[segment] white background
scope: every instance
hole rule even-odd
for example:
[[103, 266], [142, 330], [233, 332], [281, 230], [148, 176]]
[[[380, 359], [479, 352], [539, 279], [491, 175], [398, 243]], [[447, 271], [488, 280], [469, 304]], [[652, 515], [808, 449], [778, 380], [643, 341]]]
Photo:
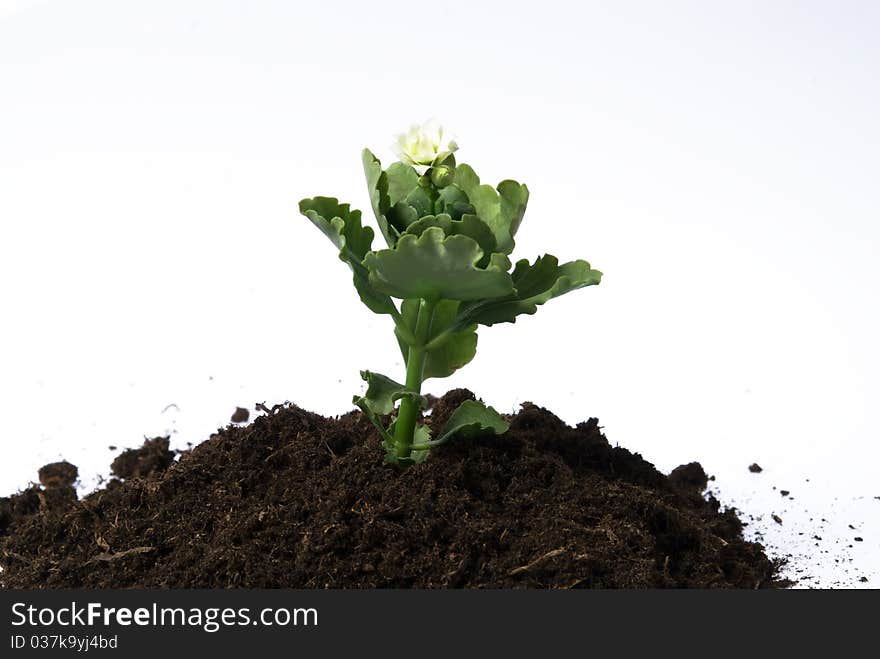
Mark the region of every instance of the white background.
[[[85, 486], [108, 467], [111, 445], [136, 446], [146, 436], [172, 432], [175, 446], [201, 441], [226, 422], [235, 406], [288, 400], [328, 415], [346, 412], [364, 367], [402, 378], [402, 363], [386, 317], [372, 316], [358, 301], [330, 243], [295, 211], [299, 198], [327, 194], [369, 209], [358, 152], [366, 145], [388, 161], [392, 137], [413, 122], [436, 116], [459, 136], [460, 155], [489, 183], [508, 177], [527, 182], [533, 194], [515, 256], [583, 257], [606, 274], [602, 284], [556, 300], [518, 323], [483, 330], [477, 359], [453, 378], [426, 383], [432, 393], [465, 385], [500, 410], [512, 411], [525, 399], [547, 406], [570, 424], [597, 415], [611, 441], [642, 453], [664, 471], [696, 458], [715, 476], [720, 498], [756, 517], [748, 532], [761, 532], [776, 554], [788, 554], [808, 585], [880, 586], [880, 496], [876, 402], [880, 397], [878, 288], [880, 233], [880, 4], [872, 2], [372, 2], [44, 1], [0, 3], [0, 408], [3, 414], [0, 491], [22, 488], [45, 461], [65, 457], [80, 466]], [[766, 469], [758, 476], [745, 469], [754, 460]], [[792, 502], [771, 487], [792, 490]]]

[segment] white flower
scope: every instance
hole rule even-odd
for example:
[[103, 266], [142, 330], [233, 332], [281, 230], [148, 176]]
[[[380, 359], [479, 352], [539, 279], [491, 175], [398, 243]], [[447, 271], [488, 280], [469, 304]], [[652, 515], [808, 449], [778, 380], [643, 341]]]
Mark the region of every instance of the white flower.
[[400, 160], [413, 166], [420, 174], [424, 174], [431, 165], [444, 159], [457, 150], [458, 146], [453, 138], [445, 133], [443, 128], [434, 118], [421, 125], [414, 124], [407, 132], [399, 135], [393, 147], [395, 153]]

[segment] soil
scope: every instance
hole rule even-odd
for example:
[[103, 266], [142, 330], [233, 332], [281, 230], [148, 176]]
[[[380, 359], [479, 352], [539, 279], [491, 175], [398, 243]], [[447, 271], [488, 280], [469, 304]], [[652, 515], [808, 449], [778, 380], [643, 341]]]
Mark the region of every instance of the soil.
[[74, 465], [66, 461], [62, 461], [44, 465], [39, 469], [38, 474], [39, 482], [47, 488], [55, 487], [72, 486], [78, 478], [78, 468]]
[[170, 438], [166, 436], [146, 440], [141, 448], [135, 449], [130, 449], [123, 452], [114, 459], [111, 465], [111, 474], [120, 479], [128, 479], [136, 477], [148, 478], [163, 473], [174, 461], [176, 454], [169, 449]]
[[250, 412], [247, 408], [237, 407], [233, 413], [230, 418], [231, 423], [244, 423], [248, 421], [250, 416]]
[[[667, 477], [638, 455], [607, 443], [595, 418], [571, 428], [545, 409], [525, 402], [504, 437], [452, 441], [434, 451], [428, 460], [403, 472], [385, 464], [376, 431], [358, 411], [329, 419], [288, 404], [267, 409], [248, 426], [230, 426], [175, 459], [166, 438], [149, 439], [141, 449], [124, 452], [113, 461], [114, 479], [79, 501], [69, 478], [33, 486], [0, 502], [0, 586], [11, 588], [107, 587], [476, 588], [645, 588], [653, 587], [734, 588], [778, 587], [777, 567], [759, 544], [743, 541], [740, 518], [703, 493], [708, 478], [699, 463], [684, 465]], [[437, 429], [470, 391], [456, 390], [437, 400], [427, 422]]]

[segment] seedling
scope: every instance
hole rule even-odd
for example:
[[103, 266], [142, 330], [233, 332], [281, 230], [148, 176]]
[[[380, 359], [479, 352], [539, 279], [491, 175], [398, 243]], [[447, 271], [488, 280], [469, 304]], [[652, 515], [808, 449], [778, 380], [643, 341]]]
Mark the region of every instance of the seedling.
[[362, 302], [374, 313], [390, 315], [407, 370], [403, 385], [379, 373], [361, 371], [368, 390], [353, 401], [377, 428], [383, 440], [388, 461], [403, 467], [424, 460], [430, 450], [454, 437], [506, 432], [509, 424], [492, 408], [470, 399], [453, 412], [435, 439], [427, 426], [417, 422], [427, 402], [421, 394], [422, 383], [429, 378], [445, 378], [475, 358], [478, 326], [515, 321], [520, 314], [534, 314], [540, 304], [571, 291], [599, 283], [602, 275], [582, 259], [562, 264], [552, 254], [539, 257], [532, 263], [523, 258], [512, 267], [509, 257], [514, 248], [514, 237], [522, 221], [530, 194], [527, 186], [505, 179], [495, 188], [482, 183], [470, 165], [455, 163], [456, 145], [433, 120], [400, 136], [395, 147], [400, 160], [383, 169], [380, 160], [365, 148], [362, 157], [372, 208], [388, 249], [373, 249], [374, 230], [362, 225], [361, 212], [328, 196], [301, 200], [300, 211], [332, 241], [353, 273], [353, 282]]

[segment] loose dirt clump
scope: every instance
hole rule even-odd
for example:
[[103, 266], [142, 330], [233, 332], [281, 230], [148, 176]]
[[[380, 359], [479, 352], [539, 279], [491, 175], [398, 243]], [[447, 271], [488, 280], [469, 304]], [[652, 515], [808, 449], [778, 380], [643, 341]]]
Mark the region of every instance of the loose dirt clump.
[[136, 477], [147, 478], [161, 474], [171, 465], [175, 458], [175, 453], [169, 450], [169, 437], [157, 437], [152, 439], [147, 439], [140, 448], [126, 450], [116, 457], [111, 464], [111, 473], [118, 478], [127, 479]]
[[235, 411], [233, 413], [230, 418], [231, 423], [244, 423], [248, 421], [250, 416], [250, 413], [248, 409], [240, 407], [236, 407]]
[[47, 464], [40, 468], [38, 472], [39, 483], [48, 488], [57, 487], [68, 487], [73, 485], [78, 477], [78, 468], [74, 465], [65, 461]]

